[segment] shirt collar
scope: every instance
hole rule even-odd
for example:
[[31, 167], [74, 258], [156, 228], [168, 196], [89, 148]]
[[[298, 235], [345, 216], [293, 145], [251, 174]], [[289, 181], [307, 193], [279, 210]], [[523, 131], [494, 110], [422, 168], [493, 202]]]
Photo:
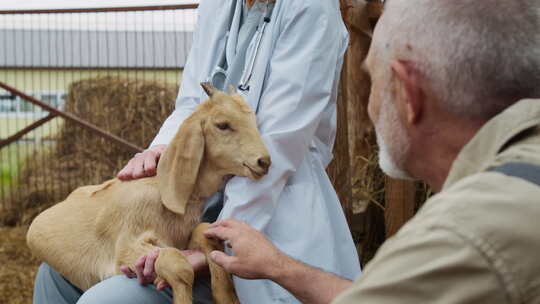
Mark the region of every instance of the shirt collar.
[[524, 99], [511, 106], [504, 111], [487, 122], [477, 133], [470, 142], [465, 145], [453, 163], [442, 190], [446, 189], [462, 179], [473, 174], [487, 170], [493, 162], [498, 153], [513, 139], [523, 132], [529, 129], [540, 125], [540, 99]]

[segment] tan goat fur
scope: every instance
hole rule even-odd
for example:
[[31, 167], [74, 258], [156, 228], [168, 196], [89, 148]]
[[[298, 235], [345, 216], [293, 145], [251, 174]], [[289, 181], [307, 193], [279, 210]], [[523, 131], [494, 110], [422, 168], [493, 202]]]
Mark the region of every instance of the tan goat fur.
[[230, 276], [208, 258], [210, 251], [222, 248], [218, 242], [206, 239], [203, 235], [205, 224], [199, 224], [204, 201], [221, 187], [225, 179], [231, 175], [243, 176], [257, 179], [266, 174], [270, 165], [270, 159], [258, 132], [254, 113], [236, 92], [229, 94], [218, 91], [206, 83], [202, 85], [211, 98], [200, 106], [183, 124], [159, 161], [157, 176], [130, 181], [110, 180], [98, 185], [81, 187], [72, 192], [66, 199], [40, 214], [33, 222], [28, 232], [27, 242], [34, 255], [46, 262], [76, 286], [84, 290], [109, 277], [120, 274], [119, 266], [126, 265], [132, 268], [138, 258], [156, 248], [161, 248], [155, 267], [158, 279], [167, 281], [173, 289], [173, 300], [175, 304], [191, 303], [192, 286], [194, 275], [191, 266], [178, 249], [201, 249], [209, 261], [214, 301], [219, 304], [239, 303]]

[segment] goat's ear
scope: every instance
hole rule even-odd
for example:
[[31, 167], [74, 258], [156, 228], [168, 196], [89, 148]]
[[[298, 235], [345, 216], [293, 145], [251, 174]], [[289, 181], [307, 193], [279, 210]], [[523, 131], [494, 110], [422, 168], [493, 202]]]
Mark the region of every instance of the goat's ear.
[[218, 92], [218, 89], [213, 86], [210, 82], [202, 82], [200, 84], [204, 90], [210, 98], [217, 92]]
[[157, 172], [158, 186], [161, 196], [162, 202], [166, 208], [173, 212], [181, 215], [185, 213], [186, 206], [193, 192], [197, 179], [204, 152], [204, 138], [202, 128], [202, 121], [193, 117], [191, 117], [184, 121], [176, 135], [165, 151], [158, 164]]

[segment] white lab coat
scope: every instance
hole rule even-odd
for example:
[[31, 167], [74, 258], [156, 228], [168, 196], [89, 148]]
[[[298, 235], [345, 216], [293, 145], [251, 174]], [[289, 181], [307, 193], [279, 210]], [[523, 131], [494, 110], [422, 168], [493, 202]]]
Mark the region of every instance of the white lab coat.
[[[336, 101], [339, 78], [348, 36], [340, 14], [338, 0], [277, 0], [271, 20], [265, 32], [255, 66], [250, 90], [244, 96], [249, 104], [257, 111], [258, 126], [272, 159], [272, 165], [268, 175], [256, 182], [242, 177], [233, 177], [225, 186], [225, 203], [219, 219], [234, 218], [245, 221], [263, 233], [279, 248], [290, 256], [309, 264], [352, 280], [360, 274], [359, 261], [352, 238], [337, 196], [324, 170], [332, 159], [336, 127]], [[184, 70], [181, 91], [178, 97], [175, 110], [165, 122], [152, 145], [169, 143], [183, 120], [192, 113], [196, 106], [207, 98], [199, 83], [208, 80], [218, 60], [219, 50], [223, 47], [233, 0], [201, 0], [199, 8], [198, 27], [195, 32], [193, 46]], [[275, 283], [265, 280], [245, 280], [234, 277], [235, 286], [241, 302], [247, 304], [284, 303], [300, 303], [294, 297]], [[235, 39], [235, 33], [231, 32], [229, 39]]]

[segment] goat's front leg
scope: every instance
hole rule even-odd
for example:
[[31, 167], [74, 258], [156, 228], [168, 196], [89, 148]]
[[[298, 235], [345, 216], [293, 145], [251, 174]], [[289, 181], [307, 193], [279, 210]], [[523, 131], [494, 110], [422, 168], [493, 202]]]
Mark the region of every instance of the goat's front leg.
[[182, 253], [178, 249], [169, 247], [162, 248], [157, 237], [154, 236], [150, 233], [146, 233], [135, 240], [127, 241], [120, 241], [118, 246], [116, 267], [118, 272], [121, 265], [126, 265], [133, 269], [138, 258], [151, 252], [156, 249], [160, 251], [155, 263], [155, 271], [157, 275], [155, 283], [162, 280], [166, 281], [171, 287], [173, 291], [173, 304], [192, 304], [192, 289], [194, 277], [193, 268]]
[[194, 278], [193, 268], [182, 253], [177, 249], [168, 247], [170, 248], [161, 248], [159, 255], [155, 263], [155, 270], [159, 280], [160, 278], [166, 281], [171, 287], [173, 291], [173, 304], [192, 304], [192, 290]]
[[223, 268], [212, 261], [209, 255], [211, 251], [218, 250], [224, 251], [223, 245], [218, 241], [206, 238], [203, 233], [207, 229], [209, 225], [208, 223], [200, 223], [193, 231], [189, 245], [189, 249], [201, 250], [205, 255], [209, 266], [211, 278], [211, 285], [214, 302], [217, 304], [238, 304], [240, 303], [237, 297], [232, 280], [231, 275], [224, 270]]

